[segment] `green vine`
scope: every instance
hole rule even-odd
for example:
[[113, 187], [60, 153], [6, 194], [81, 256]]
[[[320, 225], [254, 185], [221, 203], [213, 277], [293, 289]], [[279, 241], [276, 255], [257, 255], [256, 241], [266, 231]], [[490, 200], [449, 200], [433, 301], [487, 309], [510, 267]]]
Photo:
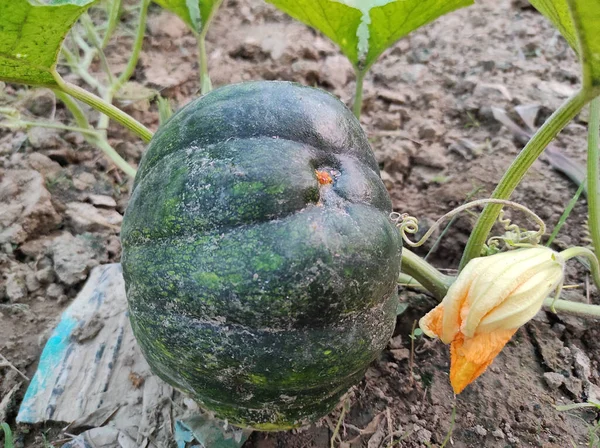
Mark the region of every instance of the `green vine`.
[[588, 212], [589, 216], [588, 221], [589, 232], [596, 257], [600, 252], [600, 199], [599, 184], [600, 180], [599, 155], [600, 125], [600, 96], [591, 101], [588, 134], [588, 149], [587, 170]]
[[[508, 199], [519, 184], [531, 166], [538, 158], [546, 147], [555, 137], [575, 116], [585, 105], [589, 96], [581, 90], [564, 103], [544, 124], [536, 133], [527, 144], [505, 173], [493, 193], [492, 198], [497, 199]], [[485, 242], [500, 212], [502, 206], [498, 204], [489, 204], [485, 208], [479, 218], [468, 241], [459, 266], [460, 271], [471, 259], [481, 256]]]

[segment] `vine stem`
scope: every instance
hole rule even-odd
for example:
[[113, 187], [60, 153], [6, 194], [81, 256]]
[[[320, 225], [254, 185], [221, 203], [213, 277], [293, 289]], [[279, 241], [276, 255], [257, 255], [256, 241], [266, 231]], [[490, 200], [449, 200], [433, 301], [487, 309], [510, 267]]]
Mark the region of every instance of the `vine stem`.
[[150, 141], [153, 135], [151, 131], [132, 117], [111, 104], [106, 102], [101, 98], [83, 89], [76, 85], [67, 82], [55, 71], [53, 74], [60, 90], [76, 99], [85, 103], [123, 125], [141, 138], [146, 142]]
[[116, 28], [119, 19], [121, 6], [121, 0], [111, 0], [109, 8], [110, 8], [106, 31], [102, 41], [102, 48], [106, 48]]
[[[125, 68], [118, 78], [112, 81], [110, 85], [103, 94], [103, 100], [107, 103], [112, 104], [114, 96], [131, 77], [133, 74], [137, 65], [143, 44], [147, 20], [148, 11], [150, 0], [141, 0], [138, 24], [131, 55]], [[102, 115], [98, 123], [98, 128], [102, 130], [107, 130], [109, 123], [109, 117], [106, 115]]]
[[212, 90], [212, 83], [209, 75], [208, 68], [208, 60], [206, 48], [206, 40], [205, 38], [206, 32], [204, 31], [197, 36], [198, 58], [200, 73], [201, 94], [204, 95], [208, 93]]
[[[586, 92], [580, 91], [565, 102], [543, 125], [530, 140], [505, 173], [493, 193], [491, 198], [500, 199], [508, 199], [521, 181], [531, 166], [538, 158], [546, 147], [565, 126], [569, 123], [588, 101], [589, 97]], [[460, 263], [459, 269], [462, 270], [470, 260], [480, 256], [484, 244], [503, 206], [495, 204], [490, 204], [485, 207], [477, 222], [469, 239]]]
[[596, 255], [600, 254], [600, 197], [599, 186], [600, 176], [599, 157], [600, 123], [600, 97], [597, 97], [591, 101], [590, 108], [590, 115], [588, 125], [588, 147], [587, 170], [587, 188], [588, 194], [587, 198], [588, 204], [588, 224], [593, 248]]
[[201, 94], [203, 95], [212, 91], [212, 83], [209, 75], [208, 66], [208, 60], [206, 48], [206, 36], [209, 29], [209, 26], [216, 12], [220, 7], [223, 0], [217, 0], [211, 9], [211, 13], [204, 21], [201, 25], [201, 29], [199, 33], [195, 32], [197, 41], [198, 57], [199, 70], [200, 74]]
[[364, 78], [368, 70], [369, 69], [363, 69], [355, 68], [356, 78], [356, 84], [353, 108], [354, 115], [359, 119], [361, 114], [362, 109], [363, 95], [363, 88]]
[[402, 253], [402, 272], [414, 278], [435, 297], [440, 300], [445, 296], [450, 285], [454, 282], [454, 278], [440, 273], [436, 268], [407, 248], [403, 248]]
[[566, 260], [576, 257], [584, 257], [589, 261], [590, 265], [590, 270], [596, 287], [600, 290], [600, 265], [598, 260], [594, 252], [587, 248], [583, 247], [570, 247], [559, 254]]
[[[402, 272], [414, 278], [419, 284], [414, 286], [421, 286], [431, 293], [434, 297], [440, 301], [444, 298], [451, 284], [455, 281], [455, 277], [445, 275], [440, 272], [430, 264], [407, 249], [403, 249]], [[543, 305], [546, 309], [564, 313], [600, 319], [600, 306], [549, 297], [544, 300]], [[560, 254], [567, 257], [584, 255], [582, 253], [570, 254], [565, 252]], [[583, 249], [581, 248], [572, 248], [575, 249]]]
[[128, 164], [106, 140], [105, 136], [92, 128], [87, 118], [76, 102], [68, 95], [61, 91], [55, 91], [56, 96], [62, 101], [73, 116], [84, 137], [89, 143], [99, 148], [113, 163], [130, 177], [135, 177], [137, 171], [132, 166]]

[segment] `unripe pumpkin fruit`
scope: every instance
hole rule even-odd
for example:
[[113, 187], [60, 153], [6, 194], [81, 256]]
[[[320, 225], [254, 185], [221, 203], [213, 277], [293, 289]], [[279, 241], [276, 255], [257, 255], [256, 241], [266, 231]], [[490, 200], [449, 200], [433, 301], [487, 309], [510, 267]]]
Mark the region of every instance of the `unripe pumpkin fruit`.
[[325, 416], [351, 386], [360, 381], [370, 362], [378, 356], [393, 332], [398, 299], [396, 286], [401, 260], [401, 239], [389, 217], [392, 203], [379, 175], [378, 166], [359, 122], [337, 98], [321, 90], [290, 83], [260, 81], [222, 87], [186, 105], [158, 130], [142, 159], [122, 226], [122, 263], [133, 331], [152, 370], [167, 382], [191, 395], [202, 406], [235, 425], [263, 430], [290, 429]]

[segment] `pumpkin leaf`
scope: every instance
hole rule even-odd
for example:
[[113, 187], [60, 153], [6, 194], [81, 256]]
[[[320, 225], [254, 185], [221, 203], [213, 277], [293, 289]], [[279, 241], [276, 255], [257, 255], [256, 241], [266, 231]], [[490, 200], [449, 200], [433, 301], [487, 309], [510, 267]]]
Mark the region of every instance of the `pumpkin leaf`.
[[312, 27], [317, 29], [334, 41], [357, 69], [366, 70], [373, 64], [383, 51], [414, 30], [453, 10], [473, 4], [473, 0], [265, 0], [291, 16]]
[[200, 34], [208, 23], [223, 0], [153, 0], [162, 7], [174, 13], [182, 19], [190, 28], [196, 34]]
[[58, 0], [42, 5], [34, 5], [25, 0], [0, 0], [0, 80], [10, 82], [41, 86], [56, 86], [56, 82], [53, 76], [60, 48], [65, 37], [77, 19], [95, 0]]
[[583, 81], [584, 89], [587, 89], [595, 95], [600, 94], [600, 0], [529, 0], [532, 5], [547, 18], [551, 21], [579, 56], [583, 67]]
[[588, 89], [594, 96], [600, 95], [600, 0], [568, 0], [575, 28], [579, 39], [580, 49], [580, 57], [583, 68], [583, 83], [584, 89]]
[[550, 21], [566, 40], [573, 49], [578, 53], [579, 51], [579, 47], [577, 34], [569, 8], [568, 0], [529, 0], [532, 5], [536, 9]]

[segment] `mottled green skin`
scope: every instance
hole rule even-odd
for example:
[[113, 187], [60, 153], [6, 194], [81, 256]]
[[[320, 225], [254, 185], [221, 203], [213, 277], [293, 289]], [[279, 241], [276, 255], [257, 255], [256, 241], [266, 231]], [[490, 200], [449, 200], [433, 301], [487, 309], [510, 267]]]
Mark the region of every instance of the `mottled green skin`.
[[[367, 366], [385, 346], [393, 330], [397, 303], [396, 286], [401, 256], [401, 238], [389, 219], [391, 203], [365, 135], [355, 117], [338, 99], [323, 91], [284, 82], [254, 82], [220, 88], [184, 107], [155, 135], [141, 163], [122, 229], [123, 265], [133, 330], [148, 361], [157, 375], [195, 397], [203, 405], [233, 424], [268, 430], [295, 427], [323, 416], [333, 408], [346, 390], [361, 379]], [[334, 183], [320, 186], [314, 170], [331, 173]]]

